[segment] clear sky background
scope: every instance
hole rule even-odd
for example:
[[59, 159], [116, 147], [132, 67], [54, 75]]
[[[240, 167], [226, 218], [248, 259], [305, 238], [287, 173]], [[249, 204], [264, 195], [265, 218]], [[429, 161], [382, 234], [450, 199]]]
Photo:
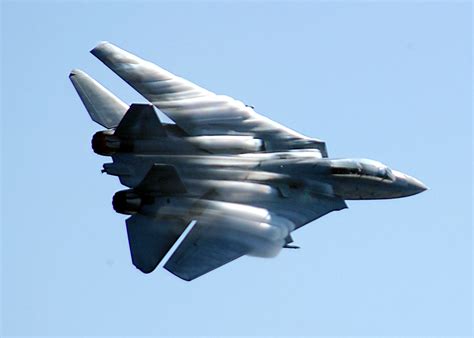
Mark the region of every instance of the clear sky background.
[[[472, 10], [470, 2], [318, 2], [312, 3], [196, 2], [3, 2], [1, 6], [2, 56], [1, 80], [2, 189], [2, 335], [404, 335], [471, 335], [472, 328]], [[110, 203], [113, 193], [122, 188], [116, 178], [100, 174], [101, 164], [110, 161], [91, 152], [90, 136], [101, 127], [90, 120], [67, 76], [71, 68], [82, 68], [128, 103], [145, 101], [88, 52], [99, 40], [109, 41], [213, 91], [232, 96], [256, 107], [257, 111], [304, 134], [325, 140], [332, 157], [364, 157], [378, 160], [418, 178], [430, 187], [429, 192], [399, 200], [348, 202], [349, 209], [324, 217], [293, 233], [300, 250], [284, 250], [276, 259], [242, 258], [192, 282], [184, 282], [160, 268], [150, 275], [142, 274], [131, 264], [123, 215], [115, 214]]]

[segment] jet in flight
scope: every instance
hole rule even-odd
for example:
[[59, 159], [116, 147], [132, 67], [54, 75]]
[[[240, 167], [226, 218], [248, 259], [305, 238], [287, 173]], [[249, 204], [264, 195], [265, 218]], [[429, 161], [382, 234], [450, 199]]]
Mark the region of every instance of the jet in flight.
[[[253, 107], [227, 96], [216, 94], [173, 74], [110, 43], [102, 42], [90, 52], [144, 97], [150, 103], [134, 103], [129, 106], [80, 69], [72, 70], [69, 76], [91, 118], [106, 129], [95, 134], [92, 139], [92, 147], [95, 153], [112, 158], [111, 162], [103, 164], [103, 172], [116, 176], [127, 189], [118, 192], [114, 195], [112, 203], [116, 212], [128, 215], [126, 225], [132, 261], [135, 266], [144, 273], [150, 273], [156, 268], [180, 237], [181, 241], [164, 265], [165, 269], [188, 282], [245, 255], [273, 258], [284, 248], [294, 248], [291, 232], [331, 212], [347, 208], [345, 200], [391, 199], [414, 195], [428, 189], [420, 181], [374, 160], [345, 158], [341, 159], [329, 159], [325, 141], [305, 136], [255, 112]], [[155, 108], [168, 116], [175, 123], [161, 123]]]

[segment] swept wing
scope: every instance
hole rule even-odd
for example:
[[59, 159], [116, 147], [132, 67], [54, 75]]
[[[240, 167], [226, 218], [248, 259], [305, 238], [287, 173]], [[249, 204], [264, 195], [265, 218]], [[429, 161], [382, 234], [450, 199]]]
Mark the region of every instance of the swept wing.
[[144, 60], [107, 42], [102, 42], [90, 52], [99, 59], [148, 100], [169, 117], [181, 128], [190, 135], [250, 135], [263, 140], [267, 151], [311, 148], [320, 150], [323, 157], [327, 157], [325, 142], [310, 138], [277, 123], [257, 113], [250, 107], [239, 101], [224, 95], [218, 95], [199, 86], [189, 81], [179, 77], [150, 62]]

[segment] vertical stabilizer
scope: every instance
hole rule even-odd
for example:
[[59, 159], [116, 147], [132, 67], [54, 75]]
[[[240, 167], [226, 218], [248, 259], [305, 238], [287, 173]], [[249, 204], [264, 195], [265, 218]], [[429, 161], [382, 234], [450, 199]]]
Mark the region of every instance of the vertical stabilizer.
[[122, 101], [83, 71], [76, 69], [71, 71], [69, 77], [81, 99], [87, 110], [92, 120], [107, 128], [116, 128], [129, 107]]

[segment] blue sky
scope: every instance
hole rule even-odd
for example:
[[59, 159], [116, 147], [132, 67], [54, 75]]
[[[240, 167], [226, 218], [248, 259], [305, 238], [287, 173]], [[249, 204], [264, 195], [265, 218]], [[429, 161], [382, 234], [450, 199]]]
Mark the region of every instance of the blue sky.
[[[295, 3], [247, 2], [22, 2], [4, 1], [1, 5], [2, 183], [1, 207], [2, 223], [2, 335], [378, 335], [470, 335], [472, 331], [472, 14], [471, 2], [299, 2]], [[128, 103], [145, 101], [87, 51], [104, 39], [154, 62], [213, 91], [232, 96], [256, 107], [257, 111], [304, 134], [325, 140], [332, 157], [364, 157], [378, 160], [418, 178], [431, 187], [426, 193], [400, 200], [349, 202], [349, 209], [329, 215], [298, 230], [293, 237], [302, 250], [284, 250], [276, 259], [243, 258], [190, 283], [179, 280], [161, 268], [146, 276], [134, 268], [130, 260], [123, 216], [113, 212], [110, 197], [122, 187], [115, 178], [99, 174], [101, 165], [108, 160], [91, 152], [90, 137], [101, 128], [90, 120], [67, 77], [70, 70], [77, 67], [86, 71]]]

